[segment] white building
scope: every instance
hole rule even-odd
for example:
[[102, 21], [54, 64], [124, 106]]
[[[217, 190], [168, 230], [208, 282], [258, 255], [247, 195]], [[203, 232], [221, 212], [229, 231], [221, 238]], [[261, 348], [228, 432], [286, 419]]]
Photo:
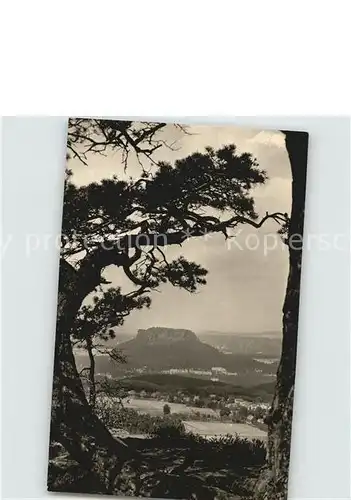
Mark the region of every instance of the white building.
[[221, 367], [212, 367], [211, 369], [212, 373], [217, 374], [221, 374], [225, 375], [227, 374], [227, 370], [225, 368]]

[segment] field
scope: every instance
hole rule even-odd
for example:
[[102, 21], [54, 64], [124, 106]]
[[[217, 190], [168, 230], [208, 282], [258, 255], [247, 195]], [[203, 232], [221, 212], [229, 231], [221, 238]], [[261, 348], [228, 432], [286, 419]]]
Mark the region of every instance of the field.
[[[167, 403], [171, 409], [171, 413], [178, 413], [187, 414], [188, 418], [183, 422], [187, 431], [207, 438], [211, 438], [228, 435], [237, 435], [242, 438], [251, 440], [256, 439], [265, 440], [267, 436], [266, 432], [248, 424], [219, 422], [203, 422], [191, 419], [195, 412], [210, 415], [218, 415], [218, 413], [208, 408], [202, 408], [190, 407], [183, 404]], [[127, 403], [124, 403], [124, 407], [136, 410], [141, 413], [146, 413], [155, 416], [159, 416], [163, 415], [163, 407], [166, 402], [149, 399], [135, 399], [131, 398]], [[136, 437], [143, 437], [141, 436], [133, 436]]]
[[[163, 408], [166, 402], [152, 399], [141, 399], [131, 398], [126, 402], [124, 403], [124, 407], [134, 409], [140, 412], [147, 413], [154, 416], [159, 415], [163, 415]], [[199, 408], [187, 406], [185, 404], [175, 403], [167, 403], [171, 409], [171, 413], [187, 413], [190, 417], [192, 413], [199, 412], [203, 414], [212, 415], [216, 415], [216, 412], [210, 409], [206, 408]]]
[[246, 424], [211, 422], [189, 421], [183, 421], [184, 424], [187, 431], [198, 434], [204, 437], [217, 437], [225, 435], [236, 435], [236, 434], [242, 438], [251, 440], [256, 439], [265, 440], [267, 436], [265, 432], [253, 426]]

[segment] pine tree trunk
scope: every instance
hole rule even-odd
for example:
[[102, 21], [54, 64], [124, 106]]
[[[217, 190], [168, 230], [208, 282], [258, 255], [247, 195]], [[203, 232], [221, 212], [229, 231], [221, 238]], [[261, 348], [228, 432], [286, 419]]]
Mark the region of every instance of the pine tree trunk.
[[89, 405], [94, 409], [96, 405], [96, 394], [95, 371], [95, 360], [93, 350], [93, 346], [91, 337], [88, 337], [86, 340], [87, 349], [89, 357], [90, 364], [89, 369]]
[[297, 338], [301, 270], [302, 242], [304, 215], [306, 177], [308, 134], [300, 132], [285, 132], [286, 146], [289, 156], [292, 174], [292, 207], [289, 234], [289, 273], [285, 300], [283, 310], [283, 338], [281, 358], [277, 374], [277, 381], [274, 398], [269, 417], [268, 446], [268, 470], [263, 473], [256, 490], [256, 498], [267, 500], [283, 500], [287, 499], [293, 407], [296, 366]]
[[[88, 283], [84, 283], [71, 266], [61, 260], [55, 352], [53, 390], [50, 439], [61, 443], [70, 455], [72, 459], [78, 462], [80, 466], [95, 478], [95, 492], [107, 493], [112, 491], [115, 478], [128, 452], [126, 445], [121, 441], [114, 439], [108, 430], [97, 417], [87, 402], [81, 380], [77, 371], [70, 338], [70, 334], [74, 320], [82, 302], [88, 293], [94, 289], [88, 290]], [[52, 485], [48, 484], [48, 490], [53, 490]]]

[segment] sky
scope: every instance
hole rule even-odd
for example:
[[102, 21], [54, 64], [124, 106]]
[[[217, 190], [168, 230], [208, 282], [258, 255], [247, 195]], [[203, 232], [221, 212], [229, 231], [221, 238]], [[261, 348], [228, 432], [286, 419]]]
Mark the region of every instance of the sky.
[[[281, 330], [282, 312], [288, 269], [288, 255], [287, 248], [276, 235], [278, 225], [269, 219], [259, 230], [243, 225], [239, 227], [236, 238], [226, 241], [223, 235], [218, 234], [205, 238], [192, 238], [179, 247], [168, 247], [166, 257], [175, 258], [181, 255], [200, 264], [208, 270], [207, 284], [194, 294], [176, 288], [168, 284], [161, 286], [158, 292], [152, 292], [152, 304], [149, 310], [134, 311], [126, 320], [122, 330], [131, 333], [136, 333], [138, 329], [156, 326], [191, 329], [195, 332], [215, 331], [233, 333], [256, 333]], [[266, 131], [230, 126], [188, 126], [188, 136], [170, 124], [162, 132], [162, 138], [174, 144], [174, 151], [161, 147], [154, 159], [172, 162], [196, 151], [203, 152], [207, 145], [216, 149], [226, 144], [235, 144], [239, 152], [249, 152], [257, 159], [260, 168], [267, 172], [268, 181], [252, 191], [256, 206], [256, 210], [260, 216], [277, 211], [291, 214], [291, 179], [290, 166], [283, 135], [278, 131]], [[78, 185], [84, 185], [117, 175], [124, 177], [120, 154], [116, 153], [106, 156], [90, 155], [87, 167], [73, 158], [68, 165], [73, 172], [72, 181]], [[104, 275], [113, 285], [122, 287], [122, 291], [129, 291], [131, 286], [128, 280], [118, 268], [108, 267]], [[128, 165], [128, 174], [138, 178], [140, 170], [137, 160], [131, 156]], [[264, 244], [276, 247], [264, 252]]]

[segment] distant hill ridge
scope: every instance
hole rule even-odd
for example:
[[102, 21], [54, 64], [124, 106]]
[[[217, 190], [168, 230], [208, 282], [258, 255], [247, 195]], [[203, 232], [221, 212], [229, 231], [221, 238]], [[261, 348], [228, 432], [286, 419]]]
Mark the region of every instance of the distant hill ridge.
[[270, 331], [271, 330], [257, 331], [258, 332], [252, 331], [247, 332], [229, 331], [203, 330], [201, 330], [197, 332], [198, 337], [202, 337], [206, 338], [208, 336], [228, 337], [257, 338], [264, 338], [273, 339], [278, 338], [278, 339], [282, 337], [282, 330]]
[[124, 342], [119, 343], [117, 347], [126, 357], [127, 362], [124, 366], [111, 365], [107, 368], [108, 360], [96, 358], [98, 372], [110, 371], [112, 375], [120, 370], [146, 368], [157, 372], [172, 369], [191, 369], [210, 370], [217, 367], [225, 368], [229, 373], [255, 373], [255, 369], [271, 372], [272, 367], [258, 362], [245, 352], [233, 352], [229, 354], [222, 352], [216, 347], [199, 339], [192, 330], [161, 327], [152, 327], [138, 330], [136, 337]]

